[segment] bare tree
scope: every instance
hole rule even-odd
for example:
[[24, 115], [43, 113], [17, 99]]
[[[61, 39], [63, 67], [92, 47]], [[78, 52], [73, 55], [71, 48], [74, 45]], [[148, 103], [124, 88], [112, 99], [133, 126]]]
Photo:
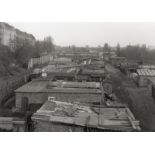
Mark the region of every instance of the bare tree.
[[44, 48], [47, 53], [50, 53], [54, 51], [55, 49], [55, 48], [52, 37], [51, 36], [47, 36], [49, 37], [44, 38]]
[[109, 43], [105, 43], [103, 48], [103, 52], [110, 52], [111, 49], [109, 45], [107, 44]]

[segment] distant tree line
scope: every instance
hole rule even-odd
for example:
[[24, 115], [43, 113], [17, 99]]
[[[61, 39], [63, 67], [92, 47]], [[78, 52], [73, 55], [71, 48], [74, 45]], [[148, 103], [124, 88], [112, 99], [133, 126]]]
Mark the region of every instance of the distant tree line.
[[155, 64], [155, 49], [152, 50], [146, 47], [146, 45], [129, 45], [125, 47], [122, 47], [122, 49], [118, 43], [116, 50], [117, 55], [120, 56], [126, 57], [128, 60], [136, 62], [136, 61], [139, 62], [144, 63]]
[[76, 53], [84, 52], [88, 52], [89, 50], [88, 44], [86, 47], [78, 47], [74, 45], [68, 47], [70, 51], [75, 52], [73, 53], [78, 52]]
[[[148, 48], [145, 44], [143, 45], [128, 45], [124, 47], [121, 47], [119, 43], [118, 43], [116, 47], [112, 47], [107, 43], [106, 42], [102, 48], [103, 53], [104, 52], [110, 52], [115, 51], [117, 55], [117, 56], [124, 57], [125, 57], [130, 61], [142, 63], [155, 64], [155, 49], [152, 49], [152, 50]], [[101, 47], [99, 47], [100, 48], [101, 50]]]

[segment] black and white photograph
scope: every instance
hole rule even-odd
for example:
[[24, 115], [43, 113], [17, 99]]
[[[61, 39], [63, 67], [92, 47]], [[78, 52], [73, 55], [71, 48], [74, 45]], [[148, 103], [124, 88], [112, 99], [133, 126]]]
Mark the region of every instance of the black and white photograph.
[[155, 35], [151, 32], [155, 32], [155, 23], [119, 22], [49, 22], [33, 23], [16, 22], [10, 23], [0, 22], [0, 29], [0, 107], [0, 131], [27, 132], [89, 132], [120, 131], [124, 132], [155, 131]]
[[134, 154], [147, 155], [154, 154], [155, 124], [155, 8], [154, 10], [155, 2], [152, 0], [65, 0], [0, 0], [0, 155], [27, 155], [31, 154], [38, 155], [84, 155], [130, 155]]

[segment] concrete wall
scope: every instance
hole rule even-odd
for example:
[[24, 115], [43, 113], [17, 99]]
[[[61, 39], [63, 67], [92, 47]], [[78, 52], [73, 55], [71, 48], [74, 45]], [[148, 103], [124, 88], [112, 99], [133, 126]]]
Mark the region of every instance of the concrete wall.
[[22, 105], [22, 97], [28, 97], [28, 101], [29, 105], [30, 103], [43, 104], [46, 100], [47, 102], [48, 96], [52, 96], [55, 97], [56, 100], [68, 102], [82, 102], [86, 103], [91, 102], [89, 103], [96, 102], [100, 102], [101, 98], [101, 94], [84, 94], [76, 93], [78, 94], [72, 93], [16, 93], [16, 108], [21, 109]]

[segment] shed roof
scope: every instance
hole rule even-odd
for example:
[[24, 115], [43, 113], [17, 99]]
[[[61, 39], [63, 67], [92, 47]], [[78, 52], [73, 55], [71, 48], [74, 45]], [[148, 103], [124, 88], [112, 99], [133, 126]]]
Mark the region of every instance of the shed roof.
[[151, 69], [137, 69], [137, 72], [139, 76], [155, 76], [155, 70]]
[[155, 65], [139, 65], [139, 68], [144, 69], [155, 69]]
[[125, 60], [127, 58], [123, 57], [114, 56], [112, 57], [111, 58], [111, 59], [116, 60]]
[[57, 101], [51, 102], [47, 101], [32, 117], [32, 119], [37, 120], [45, 120], [51, 122], [65, 124], [70, 124], [80, 126], [87, 126], [102, 129], [120, 130], [125, 131], [140, 130], [139, 123], [139, 121], [135, 120], [135, 119], [131, 112], [128, 108], [94, 108], [87, 106], [80, 105], [68, 103], [66, 102], [61, 102]]
[[48, 92], [59, 93], [91, 93], [95, 94], [99, 93], [100, 95], [101, 91], [99, 88], [99, 84], [98, 83], [90, 82], [82, 82], [84, 83], [78, 82], [60, 82], [52, 82], [44, 80], [34, 80], [30, 82], [21, 87], [14, 91], [17, 93], [17, 92], [20, 93], [44, 93]]
[[53, 87], [69, 88], [90, 88], [94, 89], [92, 88], [96, 89], [94, 88], [100, 89], [100, 83], [98, 82], [70, 82], [66, 81], [68, 82], [64, 81], [58, 81], [54, 82], [52, 81], [48, 84]]
[[101, 61], [97, 56], [97, 58], [90, 56], [92, 57], [82, 58], [81, 57], [80, 61], [88, 60], [92, 59], [90, 60]]

